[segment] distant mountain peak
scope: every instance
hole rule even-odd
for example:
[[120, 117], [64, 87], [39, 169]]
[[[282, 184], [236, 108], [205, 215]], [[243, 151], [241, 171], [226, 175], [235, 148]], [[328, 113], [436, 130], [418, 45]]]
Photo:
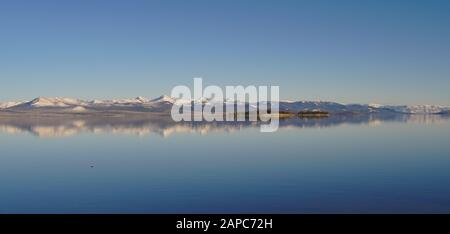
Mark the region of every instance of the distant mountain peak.
[[161, 95], [161, 96], [150, 101], [151, 102], [164, 102], [175, 103], [176, 100], [173, 98], [169, 96], [165, 95]]
[[141, 96], [139, 96], [134, 99], [136, 100], [143, 103], [148, 102], [149, 102], [149, 99], [146, 98]]
[[51, 107], [49, 106], [63, 107], [68, 106], [62, 98], [55, 98], [43, 97], [39, 97], [34, 99], [30, 102], [29, 101], [29, 105], [35, 107]]

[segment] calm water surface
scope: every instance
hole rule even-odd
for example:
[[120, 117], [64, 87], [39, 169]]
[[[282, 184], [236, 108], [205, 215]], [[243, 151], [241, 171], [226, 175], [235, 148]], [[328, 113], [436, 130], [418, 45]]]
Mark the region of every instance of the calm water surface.
[[425, 213], [450, 212], [450, 119], [437, 116], [392, 116], [383, 118], [371, 117], [361, 117], [301, 120], [297, 119], [285, 121], [277, 133], [260, 133], [258, 127], [251, 124], [174, 124], [160, 120], [102, 120], [74, 119], [54, 121], [17, 119], [0, 121], [0, 213], [241, 213], [375, 213], [379, 212], [400, 213], [418, 212]]

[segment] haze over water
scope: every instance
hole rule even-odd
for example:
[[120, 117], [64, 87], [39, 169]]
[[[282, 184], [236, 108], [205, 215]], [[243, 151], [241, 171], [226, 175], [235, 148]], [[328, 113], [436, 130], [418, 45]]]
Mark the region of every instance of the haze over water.
[[450, 212], [450, 118], [431, 115], [396, 115], [388, 117], [357, 117], [314, 119], [293, 119], [281, 122], [279, 131], [272, 133], [260, 133], [258, 125], [246, 123], [221, 123], [175, 124], [163, 119], [117, 121], [109, 120], [76, 119], [56, 121], [28, 120], [0, 120], [0, 183], [2, 187], [0, 195], [0, 213], [264, 213], [407, 213], [411, 212], [428, 213]]

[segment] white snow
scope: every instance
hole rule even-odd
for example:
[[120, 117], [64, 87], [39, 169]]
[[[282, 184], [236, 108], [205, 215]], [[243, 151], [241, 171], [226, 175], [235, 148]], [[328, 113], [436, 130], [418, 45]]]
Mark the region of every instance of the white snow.
[[0, 109], [4, 109], [16, 106], [24, 103], [23, 101], [21, 102], [8, 102], [0, 103]]
[[373, 104], [368, 104], [369, 107], [377, 108], [381, 108], [384, 106], [381, 104], [371, 103]]
[[[90, 107], [95, 108], [97, 107], [104, 108], [119, 106], [117, 107], [143, 107], [147, 108], [158, 107], [165, 104], [188, 105], [193, 101], [194, 103], [207, 105], [218, 104], [203, 98], [198, 100], [178, 99], [165, 95], [151, 100], [141, 96], [129, 99], [93, 100], [87, 101], [73, 98], [53, 97], [41, 97], [31, 100], [33, 101], [13, 102], [6, 102], [0, 103], [0, 110], [17, 107], [24, 108], [56, 107], [67, 108], [71, 108], [71, 110], [76, 112], [85, 111]], [[349, 105], [345, 105], [333, 102], [317, 101], [296, 101], [287, 100], [278, 102], [280, 105], [284, 105], [284, 108], [293, 109], [306, 108], [303, 106], [308, 106], [308, 108], [321, 109], [335, 111], [345, 110], [350, 108], [361, 110], [368, 106], [370, 113], [381, 111], [381, 109], [400, 113], [421, 114], [434, 114], [450, 110], [450, 108], [436, 105], [414, 105], [410, 106], [404, 105], [387, 105], [377, 104], [361, 105], [358, 107], [359, 104]], [[224, 103], [231, 108], [235, 101], [228, 100], [224, 100]], [[255, 109], [257, 108], [256, 103], [250, 103], [250, 108]], [[260, 102], [261, 105], [268, 104], [265, 102]], [[238, 103], [238, 105], [244, 105], [247, 103]]]
[[65, 107], [75, 105], [83, 105], [84, 101], [76, 99], [70, 98], [63, 98], [57, 97], [53, 98], [47, 97], [40, 97], [35, 99], [30, 102], [30, 106], [35, 107]]
[[171, 97], [166, 95], [163, 95], [155, 99], [149, 101], [155, 103], [160, 102], [164, 102], [175, 103], [176, 101], [175, 99]]
[[396, 106], [388, 105], [383, 106], [383, 104], [376, 108], [382, 108], [392, 110], [396, 112], [414, 114], [432, 114], [439, 113], [445, 111], [450, 109], [447, 107], [435, 105], [415, 105], [411, 106], [403, 105]]

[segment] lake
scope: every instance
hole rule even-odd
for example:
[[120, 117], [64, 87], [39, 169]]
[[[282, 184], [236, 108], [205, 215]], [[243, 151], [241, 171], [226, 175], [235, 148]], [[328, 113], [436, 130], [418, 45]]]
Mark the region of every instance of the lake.
[[273, 133], [261, 133], [257, 123], [175, 123], [163, 118], [92, 119], [88, 118], [0, 118], [0, 213], [446, 213], [450, 212], [450, 118], [434, 115], [412, 115], [368, 116], [364, 115], [304, 119], [296, 118], [281, 121], [280, 129]]

